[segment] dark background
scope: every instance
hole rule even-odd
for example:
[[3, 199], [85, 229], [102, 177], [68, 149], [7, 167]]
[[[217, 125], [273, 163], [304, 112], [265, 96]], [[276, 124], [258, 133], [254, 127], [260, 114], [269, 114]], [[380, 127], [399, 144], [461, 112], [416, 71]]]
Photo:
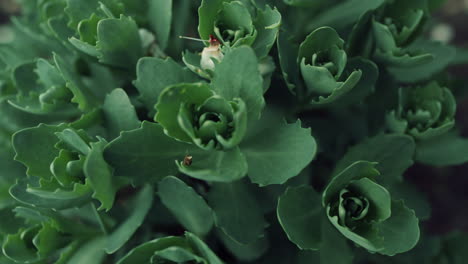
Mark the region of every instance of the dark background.
[[[427, 195], [432, 207], [432, 215], [429, 221], [423, 222], [431, 233], [437, 234], [441, 234], [456, 230], [462, 230], [468, 233], [468, 164], [461, 166], [449, 167], [437, 169], [416, 164], [408, 170], [405, 177]], [[468, 48], [468, 0], [447, 0], [441, 9], [434, 14], [434, 18], [431, 25], [432, 29], [429, 33], [429, 37], [461, 47]], [[9, 16], [19, 14], [20, 10], [14, 0], [0, 0], [0, 43], [8, 40], [11, 36], [5, 28], [4, 24], [8, 23]], [[457, 116], [458, 126], [461, 128], [463, 136], [468, 137], [468, 98], [466, 95], [458, 104]], [[450, 72], [459, 78], [468, 80], [468, 65], [466, 66], [458, 66], [449, 68]], [[465, 86], [461, 89], [467, 90]]]

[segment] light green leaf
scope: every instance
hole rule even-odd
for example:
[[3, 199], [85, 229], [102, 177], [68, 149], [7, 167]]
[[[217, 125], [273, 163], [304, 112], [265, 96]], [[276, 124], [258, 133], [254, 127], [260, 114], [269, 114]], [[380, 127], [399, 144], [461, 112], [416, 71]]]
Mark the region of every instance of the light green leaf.
[[195, 75], [189, 70], [183, 67], [170, 58], [165, 59], [153, 58], [143, 58], [138, 61], [137, 68], [137, 79], [134, 83], [140, 94], [142, 100], [149, 111], [154, 111], [154, 106], [156, 103], [160, 94], [166, 87], [180, 83], [188, 83], [197, 81], [197, 76]]
[[158, 43], [162, 50], [165, 50], [168, 44], [169, 37], [171, 29], [172, 11], [172, 0], [149, 0], [148, 15], [149, 24], [152, 30], [156, 33], [156, 37], [158, 41]]
[[105, 237], [98, 237], [92, 240], [91, 240], [80, 247], [72, 256], [66, 263], [69, 264], [81, 264], [85, 263], [90, 264], [98, 264], [102, 263], [102, 262], [105, 257], [105, 252], [103, 248], [105, 245], [106, 240]]
[[146, 242], [134, 248], [129, 252], [121, 259], [116, 264], [125, 264], [148, 263], [154, 254], [155, 254], [159, 251], [163, 250], [170, 247], [176, 247], [187, 248], [188, 246], [187, 241], [183, 238], [179, 237], [175, 237], [166, 237], [160, 238]]
[[46, 179], [51, 179], [53, 176], [50, 170], [50, 165], [59, 153], [59, 150], [53, 146], [60, 141], [54, 133], [59, 132], [65, 129], [68, 126], [64, 124], [57, 126], [51, 126], [42, 124], [36, 127], [21, 130], [14, 134], [12, 140], [14, 149], [16, 153], [15, 160], [16, 160], [24, 164], [27, 168], [27, 175], [39, 177]]
[[281, 22], [281, 15], [279, 11], [275, 8], [272, 9], [271, 7], [267, 5], [264, 10], [258, 10], [254, 23], [255, 28], [256, 28], [258, 33], [255, 41], [252, 46], [256, 53], [258, 58], [262, 58], [268, 55], [270, 50], [274, 44], [280, 28]]
[[158, 186], [158, 193], [161, 199], [161, 201], [187, 230], [202, 236], [207, 234], [211, 230], [213, 223], [213, 214], [211, 209], [207, 204], [204, 199], [191, 188], [182, 181], [175, 177], [170, 176], [163, 179]]
[[182, 160], [189, 149], [191, 149], [191, 145], [176, 141], [164, 134], [162, 127], [158, 124], [146, 122], [143, 122], [142, 126], [138, 129], [121, 133], [121, 135], [110, 143], [104, 150], [104, 159], [115, 169], [114, 175], [130, 178], [136, 184], [141, 184], [160, 180], [166, 176], [175, 174], [177, 171], [177, 167], [174, 162], [176, 160]]
[[215, 21], [219, 11], [222, 9], [223, 3], [226, 0], [203, 0], [198, 10], [198, 16], [199, 20], [198, 31], [201, 38], [207, 40], [209, 39], [209, 35], [214, 33], [213, 30]]
[[55, 132], [55, 134], [60, 140], [59, 144], [65, 144], [68, 148], [69, 146], [70, 150], [78, 152], [84, 155], [86, 155], [89, 153], [90, 149], [89, 145], [87, 144], [79, 134], [72, 129], [67, 128], [59, 132]]
[[258, 69], [258, 62], [254, 52], [249, 46], [243, 46], [232, 50], [226, 54], [221, 62], [216, 65], [214, 75], [212, 82], [212, 89], [218, 94], [230, 101], [235, 98], [241, 98], [246, 104], [249, 119], [258, 119], [265, 104], [263, 96], [263, 89], [262, 84], [263, 80]]
[[182, 105], [189, 106], [193, 105], [193, 106], [197, 107], [203, 104], [207, 99], [213, 95], [213, 93], [208, 84], [200, 83], [193, 83], [191, 84], [183, 83], [167, 87], [160, 95], [156, 106], [157, 112], [155, 118], [155, 120], [163, 126], [165, 133], [169, 136], [181, 141], [192, 142], [192, 139], [185, 130], [181, 127], [179, 118]]
[[75, 183], [71, 190], [65, 190], [59, 189], [53, 190], [41, 189], [41, 186], [30, 185], [32, 184], [26, 180], [20, 180], [10, 188], [10, 195], [17, 200], [22, 203], [42, 208], [50, 208], [58, 210], [81, 206], [91, 200], [92, 190], [88, 183], [84, 184]]
[[104, 114], [106, 127], [108, 128], [111, 139], [119, 136], [121, 131], [126, 131], [136, 129], [140, 126], [140, 121], [139, 121], [134, 107], [131, 103], [130, 100], [124, 90], [120, 88], [113, 91], [107, 95], [102, 108]]
[[262, 237], [267, 223], [265, 221], [258, 203], [246, 184], [240, 181], [236, 182], [230, 183], [218, 183], [213, 185], [210, 191], [208, 198], [209, 203], [215, 214], [215, 224], [227, 235], [234, 240], [240, 243], [245, 244], [251, 243]]
[[132, 210], [130, 214], [106, 239], [105, 251], [109, 254], [111, 254], [115, 252], [119, 249], [126, 243], [142, 224], [150, 208], [151, 208], [154, 194], [153, 189], [150, 185], [145, 185], [139, 192], [136, 196], [131, 206]]
[[201, 180], [219, 182], [230, 182], [238, 180], [247, 175], [248, 169], [247, 161], [243, 153], [239, 150], [238, 146], [228, 151], [218, 151], [214, 150], [204, 151], [188, 152], [192, 157], [193, 163], [189, 166], [185, 166], [183, 162], [177, 163], [180, 172]]
[[71, 101], [72, 102], [78, 104], [79, 109], [86, 112], [98, 104], [98, 100], [91, 91], [85, 84], [78, 74], [70, 66], [70, 59], [66, 59], [58, 54], [54, 54], [54, 60], [57, 67], [60, 72], [65, 80], [66, 80], [67, 86], [73, 94], [74, 96]]
[[[97, 30], [97, 48], [101, 54], [98, 57], [101, 63], [107, 64], [127, 69], [133, 71], [138, 60], [143, 54], [142, 47], [137, 25], [133, 19], [122, 16], [118, 19], [104, 19], [99, 22]], [[115, 34], [117, 32], [120, 34]]]
[[281, 184], [300, 173], [312, 160], [315, 156], [317, 146], [315, 141], [310, 132], [310, 129], [302, 128], [300, 120], [288, 125], [281, 117], [279, 113], [272, 111], [267, 111], [259, 121], [250, 124], [247, 136], [241, 144], [241, 149], [247, 159], [249, 166], [249, 176], [252, 181], [262, 186], [273, 184]]
[[321, 239], [321, 221], [324, 211], [322, 208], [320, 195], [311, 187], [302, 185], [304, 186], [292, 187], [288, 188], [284, 194], [280, 196], [278, 200], [277, 215], [279, 221], [283, 229], [286, 233], [290, 241], [297, 245], [301, 249], [309, 249], [316, 250], [320, 248]]
[[98, 199], [101, 203], [100, 210], [104, 209], [108, 212], [112, 207], [114, 202], [115, 194], [117, 189], [113, 180], [113, 175], [112, 170], [109, 166], [105, 161], [103, 157], [103, 149], [108, 143], [101, 139], [98, 143], [91, 143], [91, 149], [85, 161], [83, 169], [85, 175], [89, 180], [91, 186], [94, 191], [93, 198]]

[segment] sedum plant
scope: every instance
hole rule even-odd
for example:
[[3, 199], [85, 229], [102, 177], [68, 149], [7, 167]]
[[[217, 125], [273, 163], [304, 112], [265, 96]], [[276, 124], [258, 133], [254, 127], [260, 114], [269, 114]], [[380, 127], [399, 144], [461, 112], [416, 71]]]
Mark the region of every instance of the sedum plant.
[[432, 208], [426, 193], [408, 177], [420, 166], [445, 167], [467, 163], [468, 140], [462, 137], [455, 115], [465, 91], [462, 82], [450, 74], [446, 67], [465, 62], [464, 49], [430, 40], [431, 16], [444, 1], [431, 0], [317, 1], [291, 0], [103, 0], [20, 0], [21, 12], [2, 27], [10, 34], [0, 37], [0, 263], [44, 264], [48, 263], [79, 264], [200, 263], [204, 264], [265, 263], [310, 263], [333, 264], [372, 263], [466, 263], [466, 233], [452, 232], [438, 236], [429, 230]]

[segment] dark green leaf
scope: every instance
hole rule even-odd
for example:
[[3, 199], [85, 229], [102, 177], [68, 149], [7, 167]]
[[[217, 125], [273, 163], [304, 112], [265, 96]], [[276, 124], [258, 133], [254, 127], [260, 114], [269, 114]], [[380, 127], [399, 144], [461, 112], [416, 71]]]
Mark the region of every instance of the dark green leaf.
[[139, 192], [136, 196], [132, 204], [131, 211], [130, 215], [126, 218], [124, 222], [119, 225], [106, 239], [105, 251], [109, 254], [111, 254], [115, 252], [119, 249], [126, 243], [142, 224], [150, 208], [151, 208], [154, 194], [153, 188], [149, 185], [145, 185]]
[[313, 187], [303, 186], [288, 188], [284, 194], [279, 197], [277, 211], [277, 217], [283, 229], [286, 233], [290, 241], [296, 244], [301, 249], [306, 249], [319, 250], [321, 241], [321, 223], [324, 212], [322, 208], [320, 195], [311, 188]]
[[216, 226], [220, 228], [224, 233], [237, 242], [244, 244], [252, 243], [262, 236], [267, 223], [266, 223], [261, 211], [258, 203], [253, 195], [247, 185], [240, 181], [236, 182], [230, 183], [218, 183], [213, 185], [210, 191], [208, 200], [216, 216], [215, 221]]

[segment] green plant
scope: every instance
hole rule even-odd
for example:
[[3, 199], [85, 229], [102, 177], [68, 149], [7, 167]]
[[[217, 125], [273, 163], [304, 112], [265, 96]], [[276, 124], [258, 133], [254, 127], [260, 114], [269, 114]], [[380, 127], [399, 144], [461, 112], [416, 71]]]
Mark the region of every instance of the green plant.
[[[429, 40], [425, 36], [433, 12], [442, 1], [364, 0], [326, 1], [285, 0], [141, 0], [22, 0], [22, 15], [12, 18], [7, 27], [15, 35], [12, 40], [0, 44], [0, 221], [1, 263], [206, 263], [331, 263], [465, 263], [464, 233], [436, 237], [426, 233], [421, 223], [430, 217], [430, 205], [422, 192], [402, 176], [415, 162], [438, 167], [463, 164], [468, 161], [468, 140], [460, 136], [455, 121], [456, 106], [463, 93], [445, 68], [464, 61], [454, 55], [462, 49]], [[186, 39], [200, 37], [201, 43]]]

